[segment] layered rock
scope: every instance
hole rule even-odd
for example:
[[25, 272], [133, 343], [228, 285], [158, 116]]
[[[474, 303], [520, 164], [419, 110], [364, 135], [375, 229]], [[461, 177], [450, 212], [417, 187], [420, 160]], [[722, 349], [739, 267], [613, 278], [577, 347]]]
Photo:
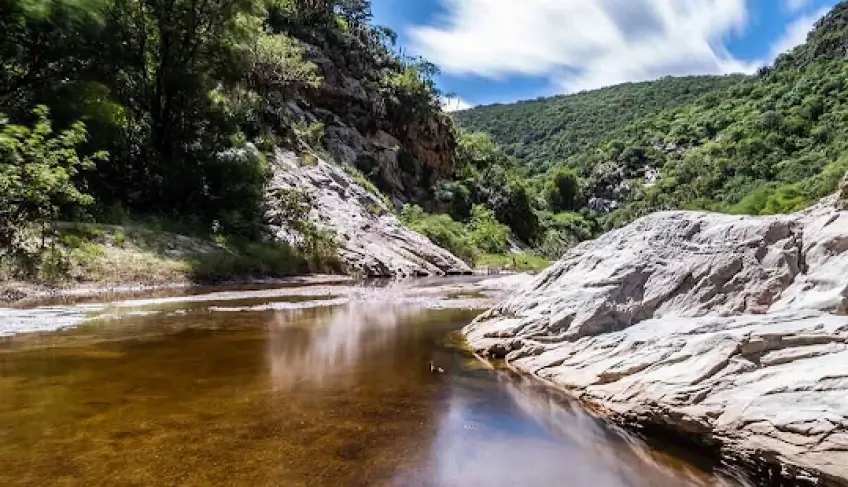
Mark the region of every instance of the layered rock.
[[455, 162], [457, 143], [449, 118], [438, 110], [416, 109], [403, 100], [394, 100], [385, 94], [385, 88], [375, 75], [380, 69], [378, 60], [344, 56], [337, 52], [327, 52], [314, 45], [307, 45], [307, 59], [316, 64], [323, 80], [320, 88], [306, 95], [303, 101], [307, 105], [294, 110], [305, 114], [307, 119], [322, 122], [326, 129], [325, 145], [328, 151], [337, 162], [352, 165], [373, 178], [381, 190], [399, 203], [425, 201], [431, 197], [429, 191], [438, 180], [452, 178]]
[[274, 237], [281, 241], [296, 242], [300, 237], [287, 221], [286, 204], [280, 199], [289, 191], [295, 191], [303, 196], [309, 205], [309, 218], [320, 229], [328, 230], [334, 235], [339, 248], [339, 255], [350, 271], [369, 276], [413, 276], [470, 273], [470, 267], [447, 251], [437, 246], [425, 237], [405, 227], [378, 196], [366, 190], [341, 169], [320, 159], [308, 163], [292, 152], [278, 152], [272, 165], [273, 175], [268, 187], [266, 216]]
[[693, 438], [767, 477], [789, 478], [792, 485], [818, 479], [826, 483], [848, 482], [848, 220], [848, 213], [834, 208], [835, 198], [829, 198], [808, 211], [788, 216], [744, 217], [692, 212], [656, 213], [569, 251], [563, 259], [464, 329], [471, 345], [478, 353], [504, 358], [516, 368], [550, 380], [607, 413], [611, 419], [636, 427], [652, 427]]

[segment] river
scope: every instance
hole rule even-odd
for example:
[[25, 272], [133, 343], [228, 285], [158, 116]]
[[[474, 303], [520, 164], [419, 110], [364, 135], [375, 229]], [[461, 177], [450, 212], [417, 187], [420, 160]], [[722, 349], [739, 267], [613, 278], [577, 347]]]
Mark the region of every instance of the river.
[[[275, 289], [267, 287], [107, 303], [78, 303], [22, 310], [0, 310], [7, 336], [0, 340], [0, 485], [63, 486], [237, 485], [254, 486], [686, 486], [738, 485], [692, 455], [675, 455], [605, 425], [560, 393], [543, 384], [478, 361], [463, 349], [458, 331], [482, 310], [490, 296], [469, 278], [398, 285], [324, 286]], [[444, 370], [431, 372], [429, 362]]]

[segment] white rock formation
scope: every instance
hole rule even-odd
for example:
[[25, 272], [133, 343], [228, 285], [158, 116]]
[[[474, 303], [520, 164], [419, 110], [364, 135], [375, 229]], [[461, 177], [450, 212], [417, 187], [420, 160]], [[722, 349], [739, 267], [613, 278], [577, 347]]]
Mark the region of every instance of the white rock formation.
[[514, 367], [554, 382], [624, 424], [675, 433], [717, 449], [725, 458], [769, 478], [789, 478], [793, 485], [813, 480], [848, 484], [848, 213], [837, 209], [833, 197], [794, 216], [744, 217], [692, 212], [667, 212], [651, 215], [569, 251], [560, 261], [464, 329], [471, 346], [481, 354], [505, 358]]
[[294, 231], [286, 226], [277, 195], [282, 191], [293, 189], [303, 194], [311, 204], [310, 219], [320, 228], [330, 230], [336, 237], [341, 258], [350, 269], [369, 276], [412, 276], [469, 273], [470, 269], [465, 263], [447, 251], [437, 246], [425, 237], [405, 227], [379, 197], [363, 188], [341, 169], [320, 159], [308, 164], [292, 152], [278, 152], [272, 164], [273, 175], [268, 190], [266, 214], [275, 237], [288, 243], [298, 238]]

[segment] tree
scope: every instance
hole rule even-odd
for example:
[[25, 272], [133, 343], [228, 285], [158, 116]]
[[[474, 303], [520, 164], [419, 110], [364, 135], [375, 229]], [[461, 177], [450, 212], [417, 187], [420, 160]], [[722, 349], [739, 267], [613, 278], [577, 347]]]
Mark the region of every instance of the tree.
[[475, 205], [472, 209], [472, 214], [470, 225], [469, 243], [474, 247], [482, 252], [493, 254], [499, 254], [508, 252], [508, 237], [510, 233], [509, 227], [501, 224], [496, 220], [493, 211], [481, 205]]
[[554, 212], [573, 211], [577, 205], [577, 201], [580, 191], [580, 187], [578, 178], [575, 172], [571, 170], [561, 168], [554, 171], [549, 177], [545, 184], [544, 195], [548, 203], [549, 208]]
[[81, 170], [93, 167], [95, 158], [102, 158], [103, 154], [86, 157], [80, 155], [77, 148], [86, 138], [85, 126], [78, 122], [69, 129], [57, 134], [53, 132], [46, 107], [40, 106], [32, 111], [36, 119], [33, 128], [10, 124], [6, 118], [0, 114], [0, 253], [17, 248], [19, 234], [30, 222], [43, 223], [56, 219], [62, 210], [91, 204], [93, 199], [74, 184], [73, 177]]
[[269, 70], [289, 65], [284, 50], [291, 45], [268, 38], [263, 23], [266, 13], [255, 0], [114, 0], [106, 11], [108, 44], [112, 49], [101, 71], [101, 80], [126, 110], [124, 137], [109, 151], [114, 154], [109, 166], [123, 168], [127, 187], [121, 189], [130, 196], [129, 206], [143, 211], [168, 215], [198, 215], [209, 221], [219, 218], [221, 213], [257, 213], [259, 200], [241, 198], [243, 190], [231, 195], [230, 188], [240, 186], [239, 181], [229, 181], [224, 175], [243, 174], [253, 178], [261, 172], [260, 168], [245, 170], [229, 167], [225, 162], [259, 164], [258, 158], [222, 158], [239, 136], [245, 115], [235, 116], [226, 109], [234, 106], [221, 101], [237, 91], [250, 99], [250, 87], [278, 88], [290, 80], [287, 70], [270, 77]]
[[99, 15], [103, 3], [97, 0], [0, 0], [0, 93], [0, 106], [7, 112], [26, 110], [39, 92], [70, 80], [79, 78], [90, 71], [96, 62], [97, 41], [103, 28], [103, 20]]

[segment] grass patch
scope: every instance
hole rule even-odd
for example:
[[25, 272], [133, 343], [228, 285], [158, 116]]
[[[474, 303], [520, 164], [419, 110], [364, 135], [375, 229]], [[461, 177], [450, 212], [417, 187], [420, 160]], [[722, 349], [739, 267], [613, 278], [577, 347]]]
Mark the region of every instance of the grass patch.
[[76, 223], [59, 223], [42, 244], [40, 235], [34, 232], [29, 250], [12, 255], [0, 256], [0, 279], [25, 281], [51, 285], [64, 285], [76, 283], [114, 284], [119, 283], [160, 284], [184, 281], [211, 283], [233, 280], [282, 277], [315, 273], [343, 273], [344, 268], [337, 256], [334, 241], [316, 233], [299, 247], [273, 242], [258, 242], [222, 237], [213, 240], [160, 231], [158, 225], [153, 229], [138, 225], [119, 226]]
[[545, 258], [523, 252], [518, 254], [480, 254], [475, 261], [475, 267], [481, 268], [494, 267], [514, 270], [519, 272], [532, 271], [538, 271], [547, 268], [552, 263]]
[[240, 240], [230, 240], [224, 246], [226, 251], [192, 256], [188, 260], [191, 270], [193, 280], [204, 282], [218, 282], [237, 279], [282, 277], [315, 273], [335, 274], [344, 272], [343, 266], [336, 256], [334, 252], [324, 252], [306, 253], [302, 250], [285, 244], [266, 242], [252, 242]]

